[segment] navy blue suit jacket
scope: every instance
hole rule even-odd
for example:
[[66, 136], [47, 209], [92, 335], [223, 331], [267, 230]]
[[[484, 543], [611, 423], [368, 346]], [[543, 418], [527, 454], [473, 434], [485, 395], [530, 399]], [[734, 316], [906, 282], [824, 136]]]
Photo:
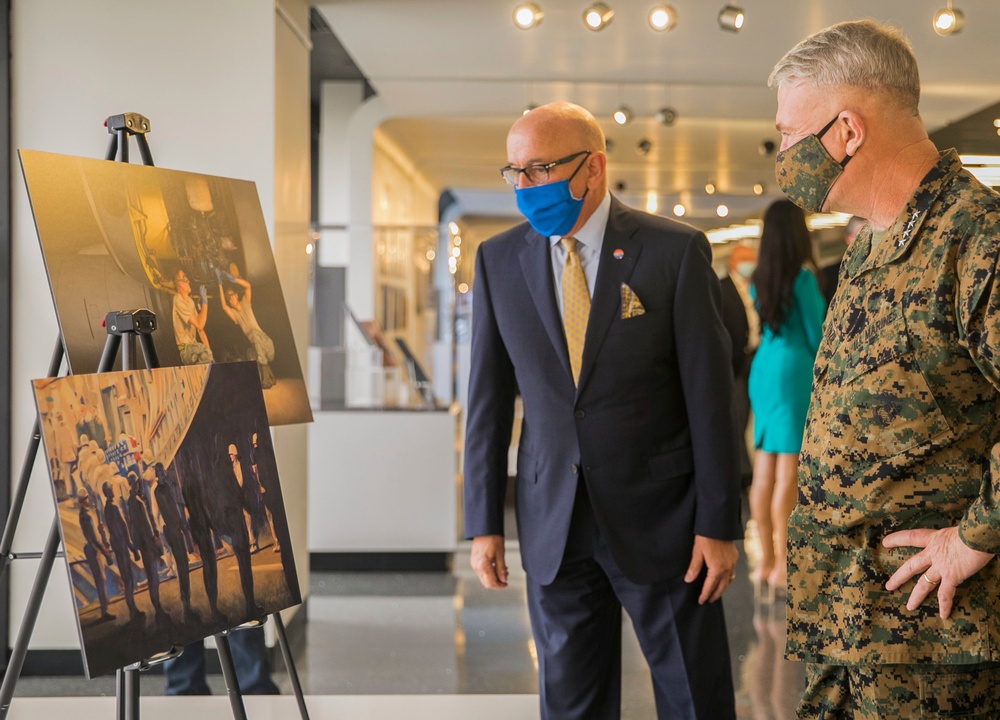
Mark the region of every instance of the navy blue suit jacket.
[[[578, 483], [582, 472], [599, 528], [621, 570], [632, 581], [644, 584], [683, 574], [689, 563], [695, 534], [724, 540], [740, 538], [740, 488], [736, 426], [732, 411], [732, 376], [729, 339], [721, 320], [719, 282], [712, 269], [710, 247], [703, 233], [682, 223], [632, 210], [612, 198], [587, 330], [579, 386], [574, 386], [555, 292], [548, 240], [524, 223], [485, 242], [478, 249], [474, 282], [472, 352], [464, 468], [465, 537], [503, 534], [503, 509], [508, 473], [507, 460], [516, 395], [522, 396], [524, 414], [517, 460], [516, 512], [522, 564], [535, 581], [543, 585], [553, 581], [562, 560]], [[620, 285], [624, 282], [636, 293], [646, 313], [623, 320]]]

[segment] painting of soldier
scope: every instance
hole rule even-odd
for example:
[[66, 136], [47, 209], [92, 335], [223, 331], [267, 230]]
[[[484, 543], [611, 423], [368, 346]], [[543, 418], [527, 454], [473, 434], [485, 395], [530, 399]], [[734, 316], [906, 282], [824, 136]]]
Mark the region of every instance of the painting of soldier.
[[[159, 320], [152, 338], [161, 365], [185, 365], [252, 360], [256, 365], [271, 425], [309, 422], [311, 411], [292, 331], [255, 185], [250, 182], [146, 166], [20, 150], [20, 158], [70, 368], [77, 374], [96, 372], [107, 337], [102, 321], [107, 313], [147, 307]], [[89, 436], [103, 448], [105, 438]]]
[[[295, 605], [301, 599], [256, 361], [241, 361], [49, 378], [34, 381], [35, 394], [73, 594], [87, 675], [93, 677]], [[87, 417], [92, 433], [100, 425], [104, 446], [83, 432], [67, 452], [66, 418]]]

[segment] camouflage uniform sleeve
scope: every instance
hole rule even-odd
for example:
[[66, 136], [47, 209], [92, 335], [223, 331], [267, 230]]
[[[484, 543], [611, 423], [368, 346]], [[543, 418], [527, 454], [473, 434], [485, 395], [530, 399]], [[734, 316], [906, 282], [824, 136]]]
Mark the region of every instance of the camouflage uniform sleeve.
[[[967, 346], [970, 355], [983, 375], [1000, 391], [1000, 251], [1000, 222], [989, 216], [974, 219], [965, 230], [959, 266], [959, 292], [957, 297], [960, 341]], [[1000, 553], [1000, 443], [991, 448], [989, 459], [983, 459], [985, 473], [979, 495], [968, 508], [959, 524], [959, 535], [965, 544], [976, 550], [993, 553]]]

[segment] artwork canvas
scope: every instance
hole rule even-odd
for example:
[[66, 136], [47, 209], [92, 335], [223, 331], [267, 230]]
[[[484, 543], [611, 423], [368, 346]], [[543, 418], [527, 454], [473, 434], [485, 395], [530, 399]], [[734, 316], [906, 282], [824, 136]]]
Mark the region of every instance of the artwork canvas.
[[151, 335], [161, 366], [245, 360], [256, 361], [271, 425], [307, 422], [312, 419], [306, 388], [255, 184], [249, 182], [140, 165], [22, 150], [19, 154], [69, 364], [74, 374], [95, 373], [108, 336], [101, 323], [107, 313], [147, 307], [157, 316], [157, 330]]
[[60, 377], [33, 381], [45, 451], [60, 524], [87, 674], [93, 677], [301, 603], [288, 528], [256, 363], [246, 361]]

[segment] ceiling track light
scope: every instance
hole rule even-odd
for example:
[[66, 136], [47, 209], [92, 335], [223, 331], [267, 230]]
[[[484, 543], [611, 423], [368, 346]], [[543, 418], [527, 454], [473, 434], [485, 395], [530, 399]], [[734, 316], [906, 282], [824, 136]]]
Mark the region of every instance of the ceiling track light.
[[622, 105], [614, 112], [613, 117], [614, 121], [619, 125], [626, 125], [632, 119], [632, 112], [626, 105]]
[[523, 30], [527, 30], [535, 27], [542, 21], [544, 14], [540, 7], [534, 3], [529, 2], [519, 4], [514, 8], [513, 15], [514, 24], [519, 28]]
[[727, 5], [719, 12], [718, 21], [721, 29], [733, 32], [738, 32], [743, 26], [745, 18], [745, 13], [742, 7], [731, 5]]
[[712, 195], [716, 192], [716, 187], [713, 182], [709, 181], [704, 187], [705, 194]]
[[765, 187], [762, 183], [758, 182], [753, 185], [753, 191], [754, 195], [759, 196], [763, 195], [765, 191]]
[[583, 16], [583, 20], [586, 27], [595, 32], [604, 29], [613, 20], [614, 12], [608, 5], [602, 2], [598, 2], [593, 4], [584, 11]]
[[529, 103], [523, 108], [522, 112], [522, 116], [527, 114], [538, 107], [534, 103]]
[[667, 127], [673, 126], [677, 119], [677, 111], [669, 107], [664, 107], [657, 111], [655, 115], [655, 119], [657, 123]]
[[677, 22], [677, 11], [673, 6], [666, 4], [659, 4], [651, 8], [648, 15], [648, 22], [650, 26], [654, 31], [661, 32], [669, 31], [675, 27]]
[[941, 36], [948, 36], [959, 33], [964, 28], [964, 14], [959, 10], [955, 10], [952, 6], [952, 0], [948, 0], [947, 7], [938, 10], [933, 17], [932, 25], [935, 33]]

